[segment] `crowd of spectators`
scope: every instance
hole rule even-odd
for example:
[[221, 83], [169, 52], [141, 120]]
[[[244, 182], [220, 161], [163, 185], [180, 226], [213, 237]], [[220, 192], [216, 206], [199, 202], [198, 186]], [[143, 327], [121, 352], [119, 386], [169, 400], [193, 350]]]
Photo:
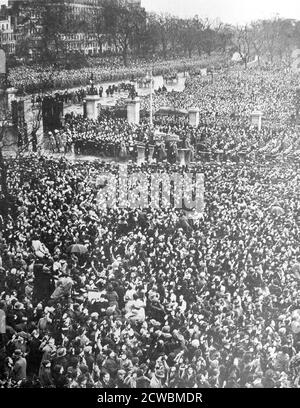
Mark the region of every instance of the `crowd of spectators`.
[[[81, 88], [76, 90], [56, 92], [52, 94], [51, 93], [47, 94], [43, 94], [43, 92], [40, 92], [36, 94], [32, 94], [31, 97], [31, 105], [32, 109], [39, 108], [41, 105], [45, 96], [49, 97], [50, 95], [59, 101], [60, 101], [67, 105], [71, 105], [82, 104], [86, 96], [87, 92], [87, 90], [83, 88]], [[100, 93], [100, 89], [99, 87], [99, 91]], [[102, 91], [103, 93], [103, 88]]]
[[[154, 94], [154, 112], [159, 112], [160, 107], [169, 106], [176, 110], [187, 110], [192, 107], [200, 108], [200, 123], [196, 128], [189, 125], [187, 115], [178, 117], [154, 116], [154, 126], [149, 126], [149, 120], [143, 117], [140, 125], [128, 124], [126, 120], [114, 115], [108, 115], [102, 110], [99, 120], [95, 122], [90, 120], [72, 116], [71, 120], [67, 120], [64, 131], [69, 140], [69, 144], [76, 143], [76, 153], [87, 152], [94, 150], [102, 154], [114, 157], [131, 155], [137, 144], [142, 141], [153, 140], [156, 133], [174, 134], [180, 137], [180, 147], [189, 139], [196, 155], [213, 155], [217, 154], [226, 160], [228, 156], [238, 158], [242, 155], [253, 154], [260, 156], [297, 155], [300, 148], [297, 133], [295, 117], [295, 90], [298, 79], [290, 73], [285, 72], [282, 68], [256, 68], [245, 71], [239, 69], [221, 72], [215, 76], [213, 82], [208, 77], [193, 77], [186, 80], [186, 86], [183, 92], [168, 92], [164, 89]], [[261, 132], [251, 123], [251, 113], [258, 108], [263, 112], [263, 124]], [[127, 90], [126, 83], [122, 83], [117, 87], [107, 88], [106, 93], [113, 93]], [[141, 112], [149, 112], [149, 98], [145, 97], [142, 101]], [[117, 109], [122, 107], [122, 97], [117, 103]]]
[[[178, 108], [201, 107], [201, 120], [198, 128], [190, 127], [184, 119], [159, 118], [154, 126], [160, 131], [178, 134], [195, 145], [200, 144], [200, 152], [222, 150], [224, 160], [217, 162], [209, 157], [185, 167], [163, 161], [155, 163], [129, 164], [127, 170], [147, 175], [154, 173], [194, 172], [203, 174], [205, 183], [205, 207], [202, 213], [165, 205], [140, 209], [127, 207], [120, 196], [118, 205], [109, 208], [99, 201], [99, 191], [107, 186], [102, 174], [122, 175], [125, 165], [106, 161], [70, 161], [65, 158], [36, 157], [18, 158], [9, 162], [8, 175], [9, 206], [1, 205], [0, 228], [0, 383], [2, 387], [85, 388], [220, 388], [300, 388], [300, 327], [299, 172], [297, 128], [291, 119], [293, 87], [297, 79], [278, 69], [267, 70], [258, 69], [214, 78], [214, 83], [198, 78], [191, 78], [184, 93], [165, 93], [155, 96], [160, 106], [172, 101]], [[96, 122], [73, 116], [63, 130], [73, 142], [85, 140], [98, 143], [110, 155], [109, 145], [122, 149], [153, 136], [153, 128], [147, 123], [132, 125], [121, 119], [103, 118]], [[252, 127], [247, 116], [258, 103], [266, 116], [261, 132]], [[235, 160], [236, 153], [245, 152], [241, 160]]]
[[74, 116], [67, 117], [64, 129], [59, 134], [66, 134], [69, 146], [73, 144], [76, 154], [82, 154], [84, 151], [87, 155], [92, 152], [111, 157], [126, 157], [134, 154], [136, 144], [138, 140], [143, 140], [148, 131], [150, 132], [149, 126], [145, 124], [144, 126], [130, 124], [124, 119], [106, 117], [96, 122], [79, 116], [73, 117]]
[[68, 89], [78, 87], [84, 87], [88, 84], [91, 73], [93, 73], [95, 79], [95, 83], [99, 84], [104, 82], [129, 80], [133, 74], [135, 78], [140, 77], [144, 77], [149, 70], [149, 66], [153, 65], [153, 75], [161, 75], [166, 72], [169, 72], [170, 68], [178, 72], [195, 68], [196, 67], [205, 67], [210, 64], [217, 65], [227, 63], [228, 58], [221, 55], [216, 55], [209, 58], [205, 57], [189, 59], [181, 58], [164, 61], [154, 61], [151, 63], [145, 61], [137, 60], [131, 61], [128, 66], [124, 66], [121, 60], [104, 59], [102, 64], [99, 62], [87, 67], [76, 69], [63, 69], [52, 66], [47, 67], [41, 66], [23, 66], [11, 69], [9, 75], [9, 81], [11, 85], [26, 92], [31, 93], [38, 92], [40, 88], [47, 89]]
[[105, 88], [102, 86], [93, 86], [93, 90], [91, 87], [83, 87], [76, 89], [61, 91], [57, 91], [53, 93], [49, 92], [45, 94], [41, 91], [39, 93], [31, 95], [31, 105], [33, 109], [40, 106], [45, 96], [51, 96], [62, 102], [66, 105], [75, 105], [83, 103], [87, 95], [92, 93], [95, 95], [99, 95], [100, 99], [106, 95], [106, 97], [113, 97], [116, 93], [120, 94], [122, 92], [130, 92], [133, 86], [135, 86], [130, 83], [123, 82], [117, 85], [114, 84], [109, 85]]
[[[143, 210], [123, 208], [106, 209], [97, 204], [98, 187], [94, 180], [105, 171], [119, 172], [119, 165], [96, 162], [71, 163], [63, 159], [29, 158], [12, 164], [9, 175], [10, 191], [17, 199], [14, 210], [1, 216], [1, 331], [1, 386], [89, 387], [298, 387], [300, 342], [298, 326], [299, 312], [299, 267], [298, 228], [299, 212], [297, 164], [286, 162], [267, 162], [254, 165], [251, 160], [238, 164], [231, 162], [198, 164], [195, 169], [205, 175], [205, 213], [192, 221], [186, 212], [167, 208]], [[143, 165], [141, 171], [166, 171], [162, 165]], [[176, 164], [169, 171], [179, 171]]]
[[[295, 90], [298, 84], [297, 76], [291, 72], [280, 66], [273, 67], [265, 66], [260, 67], [253, 67], [246, 70], [232, 68], [221, 71], [213, 76], [212, 80], [210, 76], [202, 77], [192, 77], [187, 79], [186, 84], [185, 91], [181, 93], [173, 92], [157, 96], [154, 100], [154, 105], [155, 111], [162, 106], [171, 106], [175, 108], [182, 108], [187, 109], [191, 107], [198, 107], [206, 120], [219, 120], [230, 117], [249, 117], [253, 110], [258, 108], [261, 109], [268, 121], [277, 123], [289, 121], [291, 115], [294, 111], [295, 95]], [[145, 100], [144, 104], [149, 105], [149, 100]]]

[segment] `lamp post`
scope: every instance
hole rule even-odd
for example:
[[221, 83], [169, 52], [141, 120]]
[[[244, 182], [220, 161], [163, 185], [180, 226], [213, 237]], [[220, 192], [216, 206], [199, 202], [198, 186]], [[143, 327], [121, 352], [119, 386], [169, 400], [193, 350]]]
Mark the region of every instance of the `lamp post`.
[[152, 93], [153, 79], [153, 72], [151, 68], [150, 81], [150, 126], [153, 126], [153, 97]]

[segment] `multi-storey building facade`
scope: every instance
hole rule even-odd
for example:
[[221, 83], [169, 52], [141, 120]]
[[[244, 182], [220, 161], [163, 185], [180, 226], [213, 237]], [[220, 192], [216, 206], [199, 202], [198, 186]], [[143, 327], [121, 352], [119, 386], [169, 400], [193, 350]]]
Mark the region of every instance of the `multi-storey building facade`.
[[[33, 47], [38, 41], [39, 33], [42, 28], [40, 24], [41, 18], [39, 4], [44, 5], [48, 2], [53, 7], [57, 7], [64, 6], [66, 14], [72, 18], [73, 22], [80, 22], [91, 21], [91, 17], [94, 17], [103, 10], [103, 3], [110, 0], [8, 0], [8, 12], [10, 16], [9, 27], [5, 33], [5, 40], [12, 54], [16, 49], [16, 41], [18, 37], [23, 38], [30, 37]], [[92, 29], [87, 32], [80, 29], [78, 32], [62, 33], [60, 37], [65, 44], [66, 49], [71, 52], [78, 51], [88, 55], [93, 55], [104, 51], [111, 50], [111, 46], [104, 41], [102, 44], [99, 40], [99, 32], [96, 36]], [[129, 7], [141, 7], [141, 0], [116, 0], [121, 5]]]
[[5, 13], [1, 15], [1, 10], [0, 12], [0, 47], [4, 49], [7, 54], [11, 54], [11, 55], [15, 54], [16, 49], [17, 35], [14, 30], [11, 23], [11, 16], [7, 15]]
[[[54, 5], [64, 4], [73, 14], [80, 14], [85, 15], [83, 14], [103, 8], [103, 4], [110, 0], [57, 0], [50, 2]], [[29, 6], [35, 4], [40, 1], [45, 4], [48, 0], [8, 0], [8, 6], [10, 7], [17, 6], [22, 7]], [[121, 5], [128, 6], [141, 7], [141, 0], [115, 0]]]
[[141, 7], [141, 0], [125, 0], [127, 5], [130, 6], [137, 7]]
[[113, 46], [109, 45], [108, 43], [104, 41], [100, 43], [98, 36], [92, 33], [91, 34], [81, 33], [76, 33], [72, 34], [63, 34], [60, 36], [65, 45], [66, 49], [70, 52], [80, 52], [86, 55], [96, 55], [108, 51], [113, 51]]

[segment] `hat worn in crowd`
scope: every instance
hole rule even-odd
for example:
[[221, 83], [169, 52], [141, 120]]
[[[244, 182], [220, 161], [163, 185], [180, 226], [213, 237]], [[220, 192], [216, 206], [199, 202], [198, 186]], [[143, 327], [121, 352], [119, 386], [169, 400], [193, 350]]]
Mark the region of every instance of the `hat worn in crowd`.
[[16, 302], [14, 306], [15, 309], [18, 310], [23, 310], [24, 309], [24, 305], [22, 303], [18, 302]]
[[59, 348], [57, 351], [57, 357], [64, 357], [66, 354], [66, 349], [64, 348]]

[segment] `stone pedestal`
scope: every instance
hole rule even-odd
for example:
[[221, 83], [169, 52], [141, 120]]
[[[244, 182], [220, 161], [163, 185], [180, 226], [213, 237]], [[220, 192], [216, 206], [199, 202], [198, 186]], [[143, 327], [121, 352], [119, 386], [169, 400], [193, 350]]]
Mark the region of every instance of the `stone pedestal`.
[[126, 104], [127, 102], [127, 119], [129, 123], [138, 124], [139, 124], [140, 118], [140, 99], [138, 98], [134, 98], [136, 99], [127, 99]]
[[98, 118], [98, 105], [100, 101], [100, 97], [97, 95], [87, 95], [85, 99], [86, 99], [86, 115], [88, 119], [91, 119], [96, 121]]
[[216, 161], [221, 162], [221, 156], [223, 152], [222, 150], [217, 150], [215, 151], [216, 157], [215, 155]]
[[151, 163], [153, 159], [154, 149], [155, 146], [153, 145], [149, 145], [149, 157], [148, 161]]
[[182, 149], [184, 153], [184, 161], [185, 165], [189, 165], [190, 163], [190, 153], [191, 153], [190, 149]]
[[137, 145], [137, 163], [140, 164], [145, 162], [145, 145], [139, 144], [141, 145]]
[[12, 101], [16, 99], [16, 97], [17, 89], [13, 88], [9, 88], [6, 90], [7, 98], [7, 102], [9, 111], [12, 111], [12, 104], [11, 106]]
[[186, 150], [188, 149], [178, 149], [178, 159], [179, 165], [184, 166], [186, 165]]
[[199, 113], [199, 109], [197, 108], [191, 108], [188, 113], [189, 117], [189, 125], [194, 127], [198, 127], [199, 123], [200, 116]]
[[185, 159], [186, 165], [189, 165], [191, 161], [191, 150], [189, 149], [185, 149]]
[[262, 126], [262, 119], [263, 113], [261, 111], [257, 110], [255, 111], [253, 111], [251, 115], [251, 124], [254, 126], [258, 127], [259, 132], [260, 131]]
[[136, 81], [130, 81], [131, 85], [134, 86], [135, 90], [139, 89], [138, 88], [138, 80], [134, 80]]

